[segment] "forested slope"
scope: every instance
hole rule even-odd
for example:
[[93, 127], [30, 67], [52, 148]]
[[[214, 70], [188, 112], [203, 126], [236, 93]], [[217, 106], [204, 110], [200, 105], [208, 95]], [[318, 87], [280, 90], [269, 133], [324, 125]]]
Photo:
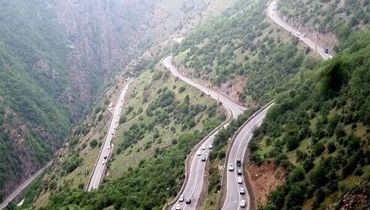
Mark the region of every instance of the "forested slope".
[[341, 45], [343, 52], [339, 53], [334, 59], [324, 62], [316, 67], [315, 70], [301, 77], [297, 77], [288, 83], [285, 91], [277, 96], [275, 103], [268, 114], [264, 123], [251, 144], [251, 160], [257, 164], [268, 161], [272, 161], [286, 169], [287, 175], [286, 183], [269, 196], [269, 203], [262, 209], [302, 209], [322, 209], [331, 208], [338, 209], [342, 207], [358, 209], [369, 209], [370, 153], [370, 68], [370, 44], [369, 40], [370, 32], [353, 35]]
[[340, 37], [338, 38], [346, 38], [353, 31], [364, 29], [364, 25], [368, 24], [370, 20], [370, 1], [366, 0], [324, 0], [326, 1], [316, 0], [311, 1], [305, 0], [287, 0], [285, 1], [280, 1], [279, 4], [280, 5], [279, 9], [283, 15], [305, 26], [311, 27], [321, 33], [333, 32]]
[[211, 84], [219, 86], [231, 86], [235, 85], [235, 81], [241, 79], [244, 81], [241, 88], [239, 86], [239, 99], [242, 101], [260, 100], [265, 93], [277, 88], [284, 82], [301, 70], [309, 69], [314, 64], [313, 60], [305, 56], [311, 50], [302, 48], [297, 40], [270, 22], [266, 16], [265, 9], [268, 1], [262, 0], [254, 0], [250, 1], [239, 1], [230, 9], [223, 13], [223, 15], [198, 28], [183, 41], [179, 46], [175, 46], [176, 61], [185, 66], [190, 74], [197, 78], [209, 81]]
[[161, 209], [163, 205], [176, 195], [180, 188], [184, 179], [184, 163], [187, 155], [197, 143], [225, 118], [215, 102], [205, 94], [172, 77], [170, 72], [159, 67], [142, 72], [131, 85], [128, 100], [123, 112], [114, 142], [114, 150], [111, 158], [107, 165], [107, 174], [100, 188], [92, 192], [88, 192], [83, 188], [87, 183], [97, 155], [105, 135], [104, 126], [109, 119], [109, 111], [99, 106], [81, 128], [82, 133], [75, 132], [75, 136], [71, 138], [64, 154], [42, 180], [43, 184], [29, 191], [26, 202], [20, 209], [26, 209], [31, 206], [42, 207], [46, 209], [61, 209], [65, 208], [80, 209], [102, 209], [106, 208], [125, 209]]
[[[265, 209], [298, 209], [302, 206], [306, 209], [315, 209], [327, 207], [331, 204], [340, 200], [346, 195], [346, 204], [353, 201], [363, 208], [368, 200], [360, 199], [367, 196], [369, 176], [369, 97], [368, 42], [369, 32], [349, 39], [352, 30], [365, 29], [367, 22], [367, 2], [342, 1], [333, 8], [334, 1], [294, 1], [285, 1], [279, 2], [282, 15], [306, 17], [302, 25], [307, 23], [319, 32], [338, 34], [340, 45], [334, 47], [338, 52], [343, 51], [332, 61], [317, 65], [318, 61], [312, 59], [313, 52], [298, 43], [298, 39], [268, 22], [264, 12], [268, 1], [249, 1], [240, 3], [209, 23], [198, 28], [178, 46], [174, 46], [176, 61], [185, 66], [185, 70], [194, 77], [220, 87], [236, 85], [237, 79], [244, 78], [245, 86], [239, 93], [240, 101], [257, 100], [262, 104], [274, 97], [276, 104], [269, 114], [263, 127], [252, 145], [251, 159], [259, 165], [271, 162], [284, 167], [290, 175], [286, 184], [271, 195], [270, 202]], [[225, 157], [227, 139], [232, 136], [232, 132], [226, 131], [218, 136], [220, 147], [216, 147], [211, 156], [211, 181], [210, 194], [204, 208], [214, 209], [219, 190], [220, 176], [219, 168]]]
[[181, 0], [175, 1], [161, 0], [155, 1], [147, 0], [138, 2], [125, 0], [115, 1], [51, 1], [33, 0], [27, 1], [13, 0], [0, 1], [1, 12], [0, 17], [0, 131], [0, 151], [2, 155], [0, 163], [0, 199], [47, 162], [61, 146], [68, 135], [71, 127], [81, 120], [91, 109], [91, 104], [101, 95], [102, 91], [122, 68], [148, 48], [167, 39], [169, 35], [180, 29], [194, 18], [194, 23], [200, 20], [214, 4], [218, 4], [218, 11], [229, 3], [222, 4], [222, 0], [212, 1], [187, 1]]
[[[0, 127], [1, 132], [0, 145], [0, 198], [24, 177], [29, 175], [51, 158], [53, 152], [61, 145], [68, 132], [70, 121], [67, 108], [58, 100], [68, 85], [68, 67], [65, 62], [66, 46], [67, 41], [63, 34], [56, 26], [56, 16], [48, 9], [48, 4], [43, 1], [34, 0], [25, 2], [15, 1], [1, 1], [0, 28], [0, 113], [1, 122]], [[39, 11], [36, 17], [34, 11]]]

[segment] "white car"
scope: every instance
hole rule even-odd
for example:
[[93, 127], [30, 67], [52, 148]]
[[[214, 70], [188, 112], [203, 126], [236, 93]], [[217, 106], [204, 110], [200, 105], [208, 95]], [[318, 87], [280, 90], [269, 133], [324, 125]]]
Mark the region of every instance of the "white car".
[[209, 149], [213, 149], [213, 145], [209, 145], [208, 147]]
[[203, 150], [207, 149], [206, 148], [204, 145], [200, 148]]
[[102, 162], [102, 165], [105, 165], [106, 161], [104, 159]]
[[207, 158], [205, 157], [207, 156], [203, 156], [201, 159], [202, 162], [205, 162]]
[[245, 194], [245, 189], [242, 187], [241, 186], [239, 191], [241, 195], [242, 193], [242, 195]]
[[201, 156], [202, 154], [201, 150], [200, 152], [199, 150], [197, 153], [197, 156]]
[[242, 184], [243, 180], [242, 181], [242, 177], [238, 177], [237, 179], [237, 183], [240, 184]]
[[230, 164], [228, 169], [229, 171], [233, 171], [234, 169], [233, 165], [231, 164]]
[[240, 206], [241, 208], [245, 208], [246, 206], [246, 201], [245, 200], [241, 200], [240, 202]]
[[109, 146], [108, 144], [107, 149], [110, 149], [110, 145]]
[[237, 170], [237, 174], [240, 175], [242, 175], [242, 171], [239, 167]]
[[180, 196], [178, 201], [181, 202], [185, 201], [184, 200], [184, 196], [182, 195]]
[[181, 207], [178, 203], [175, 207], [176, 210], [181, 210]]

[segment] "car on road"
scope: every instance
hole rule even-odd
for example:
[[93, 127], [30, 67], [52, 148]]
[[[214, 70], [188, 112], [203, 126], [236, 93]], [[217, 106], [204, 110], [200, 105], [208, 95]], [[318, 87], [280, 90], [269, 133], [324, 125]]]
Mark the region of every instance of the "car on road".
[[202, 162], [205, 162], [207, 158], [206, 156], [203, 156], [201, 159]]
[[238, 168], [237, 170], [237, 174], [240, 175], [242, 175], [242, 169]]
[[241, 208], [245, 208], [246, 206], [246, 201], [245, 200], [241, 200], [240, 202], [240, 206]]
[[180, 196], [178, 201], [181, 202], [185, 201], [184, 200], [184, 196], [182, 195]]
[[324, 51], [325, 53], [329, 53], [329, 49], [327, 48], [325, 48]]
[[110, 149], [110, 145], [109, 146], [108, 144], [107, 149]]
[[241, 167], [241, 160], [239, 158], [236, 162], [237, 167]]
[[181, 207], [178, 203], [175, 207], [176, 210], [181, 210]]
[[230, 164], [228, 169], [229, 171], [233, 171], [234, 169], [233, 165], [231, 164]]
[[239, 191], [241, 195], [245, 194], [245, 189], [242, 187], [241, 186]]
[[212, 144], [208, 146], [208, 149], [211, 149], [209, 150], [213, 149], [213, 145]]
[[104, 159], [107, 159], [107, 156], [104, 156]]
[[203, 145], [201, 148], [203, 150], [207, 149], [205, 148], [207, 147]]
[[201, 156], [202, 154], [201, 150], [200, 152], [199, 150], [197, 153], [197, 156]]
[[191, 204], [191, 199], [190, 198], [186, 200], [185, 203], [187, 204]]
[[240, 184], [242, 184], [243, 180], [242, 177], [238, 177], [237, 179], [237, 183]]
[[105, 165], [106, 161], [104, 159], [102, 162], [102, 165]]

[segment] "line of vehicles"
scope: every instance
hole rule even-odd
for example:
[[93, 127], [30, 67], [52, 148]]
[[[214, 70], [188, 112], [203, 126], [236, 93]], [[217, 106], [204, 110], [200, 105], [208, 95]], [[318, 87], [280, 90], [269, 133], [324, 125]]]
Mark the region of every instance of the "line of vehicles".
[[[207, 147], [204, 145], [203, 145], [199, 148], [201, 149], [197, 151], [196, 155], [198, 156], [202, 156], [201, 159], [202, 162], [206, 162], [207, 158], [209, 154], [210, 153], [206, 152]], [[185, 204], [191, 204], [192, 201], [190, 197], [186, 199], [185, 199], [184, 195], [181, 195], [178, 200], [178, 204], [175, 206], [175, 210], [181, 210], [181, 205], [179, 204], [185, 202]], [[213, 149], [213, 145], [211, 143], [209, 146], [208, 144], [208, 149], [211, 150]]]
[[[242, 167], [242, 163], [240, 159], [239, 158], [236, 162], [237, 170], [236, 168], [237, 178], [237, 182], [238, 184], [242, 184], [243, 182], [243, 176], [242, 178], [243, 172]], [[246, 204], [246, 200], [242, 199], [239, 204], [239, 205], [241, 208], [245, 208], [247, 203]], [[245, 187], [240, 187], [239, 190], [240, 195], [244, 195], [246, 192], [247, 191], [243, 188]], [[233, 164], [230, 164], [228, 168], [229, 173], [230, 172], [234, 172], [234, 168]]]
[[[295, 36], [299, 37], [303, 36], [301, 37], [305, 37], [308, 35], [304, 33], [305, 34], [299, 33], [301, 32], [297, 32], [296, 31]], [[278, 5], [276, 1], [272, 6], [272, 10], [276, 12]], [[327, 54], [329, 54], [329, 48], [324, 48], [324, 52]]]
[[[106, 156], [108, 155], [104, 156], [104, 160], [102, 161], [102, 165], [105, 165], [107, 161], [108, 156]], [[118, 125], [119, 121], [117, 119], [115, 122], [116, 126], [119, 126]], [[113, 132], [111, 134], [113, 139], [115, 137], [115, 133]], [[113, 147], [110, 145], [108, 145], [107, 148], [109, 150]], [[114, 129], [116, 132], [117, 128], [118, 127], [116, 127]], [[122, 108], [122, 105], [119, 107]]]
[[[239, 184], [243, 184], [243, 176], [242, 178], [243, 172], [242, 167], [242, 163], [240, 159], [239, 158], [236, 162], [236, 167], [237, 165], [236, 172], [238, 177], [237, 178], [237, 183]], [[184, 202], [187, 204], [191, 204], [192, 201], [191, 198], [189, 198], [185, 199], [184, 195], [181, 195], [178, 200], [178, 204], [175, 206], [175, 210], [181, 210], [181, 205], [179, 204]], [[247, 204], [246, 200], [242, 199], [239, 204], [239, 205], [241, 208], [245, 208]], [[201, 152], [206, 150], [206, 147], [203, 145], [199, 151], [197, 152], [197, 156], [201, 156], [203, 153], [204, 152]], [[240, 187], [239, 190], [240, 195], [245, 195], [246, 191], [247, 190], [243, 188], [245, 187]], [[230, 172], [234, 172], [234, 168], [233, 164], [230, 164], [228, 168], [229, 173]], [[208, 153], [205, 153], [205, 154], [201, 159], [202, 162], [205, 162], [208, 155]], [[211, 150], [213, 147], [214, 146], [210, 145], [207, 147]]]

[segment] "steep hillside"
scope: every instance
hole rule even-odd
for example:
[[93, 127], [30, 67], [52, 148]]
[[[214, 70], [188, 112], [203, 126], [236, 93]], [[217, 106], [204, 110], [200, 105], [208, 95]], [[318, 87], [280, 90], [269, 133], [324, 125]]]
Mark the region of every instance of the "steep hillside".
[[269, 196], [269, 202], [262, 209], [343, 209], [369, 209], [370, 169], [370, 86], [369, 55], [370, 49], [369, 32], [354, 35], [342, 45], [343, 52], [338, 54], [334, 59], [323, 63], [317, 66], [314, 71], [301, 76], [294, 79], [286, 85], [286, 91], [278, 95], [260, 130], [255, 133], [255, 137], [251, 146], [251, 159], [255, 164], [259, 164], [270, 161], [284, 168], [287, 175], [286, 182]]
[[211, 3], [207, 0], [197, 1], [191, 1], [179, 0], [174, 1], [162, 0], [148, 0], [138, 1], [126, 0], [114, 1], [86, 0], [80, 1], [68, 0], [66, 1], [57, 1], [53, 9], [57, 16], [57, 20], [61, 28], [69, 38], [68, 52], [67, 61], [70, 67], [70, 76], [72, 87], [65, 94], [67, 99], [63, 102], [72, 106], [74, 116], [81, 117], [81, 110], [84, 110], [84, 103], [90, 101], [103, 82], [110, 81], [115, 74], [134, 59], [140, 55], [147, 49], [167, 39], [172, 34], [181, 29], [187, 23], [193, 20], [200, 21], [202, 13], [208, 13], [208, 8], [214, 4], [222, 2], [221, 0]]
[[[175, 59], [177, 63], [183, 66], [183, 71], [203, 83], [221, 91], [253, 108], [264, 104], [276, 96], [286, 82], [298, 74], [311, 70], [316, 62], [317, 55], [298, 41], [295, 37], [276, 26], [267, 18], [265, 11], [268, 1], [259, 0], [251, 1], [238, 1], [235, 5], [218, 17], [197, 28], [179, 45], [174, 46]], [[218, 208], [218, 200], [220, 195], [222, 170], [226, 155], [228, 145], [228, 139], [232, 137], [236, 130], [255, 109], [251, 109], [245, 115], [217, 136], [214, 149], [210, 157], [210, 169], [208, 197], [202, 209], [213, 209]]]
[[328, 0], [322, 1], [316, 0], [312, 1], [304, 0], [300, 0], [296, 1], [292, 0], [283, 1], [281, 0], [279, 9], [283, 15], [295, 22], [311, 28], [321, 33], [329, 33], [329, 32], [337, 34], [340, 38], [346, 38], [350, 33], [352, 31], [363, 29], [364, 25], [368, 24], [370, 20], [370, 1], [366, 0]]
[[345, 40], [352, 32], [365, 29], [369, 23], [370, 17], [369, 10], [370, 12], [370, 2], [367, 0], [315, 0], [311, 1], [307, 0], [288, 0], [286, 1], [279, 1], [278, 7], [277, 9], [287, 22], [297, 28], [309, 38], [334, 51], [338, 51], [342, 50], [338, 46], [338, 40]]
[[[84, 186], [88, 183], [90, 174], [104, 138], [109, 112], [103, 108], [104, 104], [99, 105], [80, 129], [76, 130], [76, 136], [71, 139], [68, 146], [49, 172], [43, 179], [43, 184], [37, 189], [32, 189], [34, 196], [29, 196], [26, 203], [35, 198], [33, 205], [37, 208], [42, 206], [46, 209], [58, 209], [64, 207], [69, 207], [81, 209], [100, 209], [111, 206], [118, 208], [149, 208], [160, 209], [171, 197], [175, 196], [182, 184], [184, 171], [184, 160], [191, 149], [198, 141], [220, 123], [222, 114], [218, 108], [216, 103], [202, 93], [173, 78], [168, 71], [162, 71], [161, 67], [156, 67], [154, 71], [145, 71], [133, 81], [129, 93], [128, 101], [125, 105], [116, 138], [113, 143], [115, 145], [112, 158], [108, 164], [107, 176], [105, 182], [99, 190], [89, 193], [84, 190]], [[107, 94], [114, 96], [113, 91], [117, 88], [113, 87]], [[120, 192], [124, 192], [125, 200]], [[104, 202], [106, 198], [110, 202]], [[27, 208], [28, 204], [22, 207]]]
[[[292, 107], [291, 101], [281, 109], [274, 110], [274, 123], [268, 121], [266, 124], [274, 124], [272, 128], [259, 137], [266, 136], [259, 144], [259, 151], [253, 153], [251, 158], [262, 166], [253, 165], [251, 173], [253, 177], [262, 171], [271, 176], [276, 176], [278, 180], [264, 180], [258, 184], [269, 184], [261, 194], [263, 197], [277, 186], [284, 182], [285, 177], [282, 166], [288, 162], [284, 159], [276, 164], [268, 160], [275, 160], [280, 161], [279, 157], [286, 157], [294, 164], [296, 160], [296, 148], [290, 148], [293, 152], [287, 149], [283, 142], [289, 142], [289, 146], [301, 148], [297, 155], [301, 155], [302, 161], [307, 157], [318, 165], [322, 156], [312, 154], [310, 140], [303, 140], [300, 135], [310, 135], [315, 136], [315, 144], [326, 136], [327, 140], [314, 147], [333, 147], [333, 128], [347, 119], [343, 126], [347, 133], [347, 137], [356, 136], [365, 141], [357, 146], [364, 149], [361, 154], [348, 154], [344, 159], [351, 159], [351, 163], [343, 163], [337, 164], [335, 170], [339, 176], [342, 172], [340, 168], [349, 165], [353, 166], [359, 156], [363, 157], [362, 166], [358, 166], [359, 179], [347, 175], [336, 180], [332, 176], [326, 179], [340, 183], [337, 187], [329, 190], [315, 186], [301, 191], [308, 192], [304, 209], [317, 209], [323, 198], [327, 198], [326, 204], [341, 196], [350, 189], [357, 180], [362, 180], [366, 184], [369, 175], [368, 166], [368, 122], [363, 121], [368, 113], [366, 106], [368, 102], [368, 92], [357, 93], [357, 88], [367, 89], [367, 79], [359, 81], [355, 90], [347, 88], [347, 93], [340, 93], [334, 101], [341, 99], [341, 104], [335, 109], [332, 101], [326, 98], [315, 97], [310, 95], [321, 95], [311, 93], [316, 87], [321, 76], [315, 69], [317, 61], [313, 59], [316, 55], [309, 49], [301, 45], [296, 38], [275, 26], [266, 18], [265, 9], [268, 1], [257, 1], [239, 2], [220, 17], [198, 28], [178, 46], [173, 48], [178, 63], [183, 65], [183, 71], [196, 78], [201, 82], [212, 86], [248, 104], [254, 101], [263, 104], [267, 101], [278, 96], [277, 103], [288, 100], [293, 93], [297, 97], [294, 102], [306, 107], [310, 104], [315, 108], [309, 115], [310, 124], [322, 123], [317, 125], [311, 125], [312, 131], [307, 131], [307, 122], [302, 120], [300, 112], [283, 112]], [[353, 1], [345, 1], [345, 5], [334, 18], [330, 19], [333, 9], [328, 13], [313, 9], [307, 12], [301, 1], [281, 1], [278, 10], [284, 15], [287, 7], [297, 15], [314, 19], [318, 12], [329, 21], [321, 24], [330, 24], [343, 21], [335, 31], [321, 31], [311, 33], [320, 36], [319, 32], [323, 32], [323, 40], [312, 39], [341, 50], [348, 49], [345, 45], [338, 46], [338, 40], [333, 32], [338, 33], [342, 41], [349, 37], [349, 30], [365, 28], [366, 19], [361, 19], [358, 23], [350, 26], [347, 17], [358, 17], [367, 7], [361, 9], [360, 14], [355, 10], [359, 6]], [[218, 168], [222, 167], [227, 147], [227, 139], [233, 135], [234, 128], [230, 128], [217, 137], [218, 143], [211, 155], [210, 181], [209, 194], [204, 209], [216, 209], [219, 196], [222, 171]], [[363, 111], [355, 116], [365, 116], [362, 120], [356, 118], [341, 116], [345, 98], [352, 108], [346, 111], [346, 116], [353, 111]], [[300, 192], [292, 192], [291, 187], [288, 183], [279, 193], [283, 192], [286, 199], [294, 199]], [[345, 76], [353, 75], [352, 79], [346, 78], [346, 82], [358, 80], [361, 73], [367, 74], [366, 69], [356, 70], [357, 73], [347, 72]], [[351, 55], [342, 56], [338, 60], [345, 60], [349, 62], [344, 65], [347, 71], [359, 61], [350, 61]], [[322, 125], [328, 123], [331, 117], [335, 117], [330, 133], [322, 132]], [[313, 4], [329, 5], [334, 2], [305, 1], [307, 6]], [[318, 188], [319, 198], [313, 207], [313, 195]], [[287, 201], [281, 205], [291, 209], [297, 208], [293, 201], [287, 206]], [[321, 109], [325, 109], [323, 120], [316, 118]], [[348, 142], [343, 146], [334, 145], [335, 148], [346, 150]], [[346, 197], [347, 201], [357, 196], [364, 196], [355, 194]], [[338, 78], [334, 75], [335, 79], [327, 79], [329, 83], [335, 83]], [[368, 50], [364, 49], [356, 55], [366, 54]], [[291, 24], [300, 29], [304, 28], [299, 24]], [[358, 100], [355, 105], [348, 102], [352, 100]], [[275, 130], [281, 132], [280, 136], [275, 136]], [[295, 138], [290, 138], [290, 133], [296, 133]], [[266, 209], [274, 209], [273, 205], [268, 205]], [[314, 80], [306, 75], [316, 75]], [[367, 55], [363, 55], [359, 60], [363, 61]], [[322, 17], [314, 22], [321, 23]], [[287, 18], [283, 18], [290, 23], [294, 22]], [[366, 188], [353, 192], [363, 192]], [[277, 200], [272, 200], [271, 204], [276, 204]], [[260, 175], [263, 179], [272, 178]], [[307, 182], [299, 185], [306, 186]], [[362, 2], [365, 7], [367, 2]], [[335, 70], [336, 64], [332, 64]], [[257, 148], [253, 145], [253, 151]], [[353, 45], [362, 46], [357, 43]], [[359, 68], [364, 68], [367, 64]], [[329, 78], [331, 73], [327, 73]], [[326, 113], [329, 109], [330, 114]]]
[[180, 30], [186, 31], [189, 23], [195, 24], [212, 11], [219, 12], [229, 4], [221, 0], [213, 1], [206, 0], [198, 1], [171, 1], [161, 0], [153, 1], [145, 0], [140, 2], [127, 0], [115, 1], [78, 1], [70, 0], [44, 1], [38, 0], [22, 1], [0, 1], [1, 12], [0, 17], [0, 96], [1, 135], [0, 140], [0, 151], [3, 155], [0, 164], [0, 200], [21, 182], [47, 162], [60, 147], [69, 134], [71, 126], [82, 119], [90, 111], [92, 102], [102, 93], [103, 88], [111, 82], [114, 75], [134, 58], [150, 47], [162, 41], [170, 35]]
[[[34, 172], [51, 158], [53, 154], [67, 136], [70, 124], [70, 117], [68, 110], [60, 101], [61, 96], [68, 85], [68, 67], [65, 59], [67, 39], [57, 27], [55, 14], [48, 9], [48, 4], [43, 1], [1, 1], [1, 7], [0, 22], [1, 26], [0, 31], [0, 114], [1, 118], [0, 131], [1, 135], [0, 146], [1, 159], [0, 164], [0, 198], [14, 188], [17, 183]], [[34, 15], [37, 10], [39, 15]]]
[[135, 167], [143, 160], [155, 157], [157, 152], [162, 149], [166, 148], [170, 149], [174, 145], [176, 145], [181, 135], [190, 131], [197, 130], [208, 130], [221, 123], [221, 114], [216, 102], [213, 101], [205, 95], [188, 86], [181, 81], [172, 77], [169, 71], [156, 70], [154, 73], [148, 72], [144, 72], [136, 80], [127, 104], [123, 110], [120, 129], [118, 130], [116, 144], [116, 150], [112, 160], [108, 172], [110, 180], [120, 176], [122, 172]]
[[[270, 23], [264, 12], [268, 1], [262, 0], [254, 0], [250, 1], [239, 1], [230, 9], [221, 16], [198, 28], [183, 41], [180, 46], [175, 48], [176, 58], [177, 62], [184, 65], [188, 73], [202, 81], [219, 88], [231, 96], [243, 102], [248, 102], [259, 101], [264, 94], [277, 88], [285, 81], [301, 70], [308, 69], [314, 61], [304, 55], [309, 53], [310, 49], [302, 50], [304, 49], [295, 38], [293, 38], [279, 28]], [[271, 93], [271, 97], [275, 93]]]

